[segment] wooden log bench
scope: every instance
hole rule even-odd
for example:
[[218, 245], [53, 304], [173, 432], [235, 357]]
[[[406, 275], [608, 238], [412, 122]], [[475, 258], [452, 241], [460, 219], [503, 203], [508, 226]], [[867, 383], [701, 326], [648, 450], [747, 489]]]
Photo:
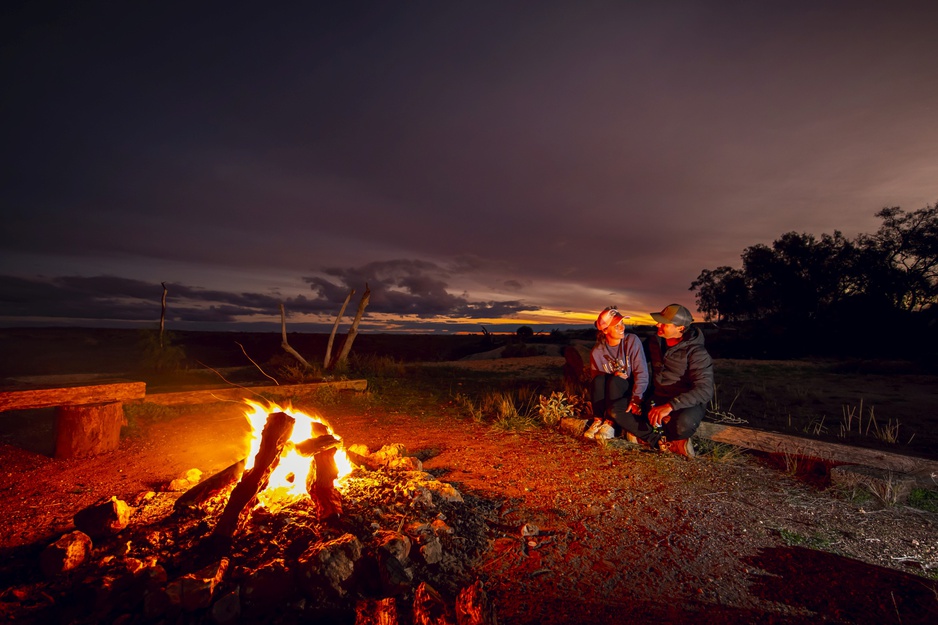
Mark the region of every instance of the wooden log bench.
[[125, 422], [123, 407], [125, 401], [142, 399], [146, 392], [146, 384], [142, 382], [116, 381], [101, 381], [95, 383], [66, 385], [51, 387], [31, 387], [0, 389], [0, 412], [48, 408], [56, 408], [55, 445], [55, 457], [65, 459], [91, 456], [118, 449], [121, 427]]
[[254, 386], [248, 387], [234, 386], [197, 390], [150, 393], [142, 400], [146, 403], [168, 406], [203, 404], [225, 401], [236, 401], [246, 399], [259, 400], [262, 396], [271, 395], [299, 395], [315, 392], [320, 389], [342, 390], [364, 392], [367, 388], [367, 379], [353, 379], [335, 381], [273, 386]]

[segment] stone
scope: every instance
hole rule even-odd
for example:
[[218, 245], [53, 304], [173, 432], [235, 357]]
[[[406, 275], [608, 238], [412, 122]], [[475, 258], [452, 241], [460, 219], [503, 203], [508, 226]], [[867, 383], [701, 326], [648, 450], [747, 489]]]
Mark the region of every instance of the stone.
[[81, 510], [73, 517], [75, 528], [85, 533], [93, 539], [105, 538], [117, 534], [128, 525], [132, 510], [125, 502], [112, 496], [108, 501]]
[[82, 531], [74, 531], [64, 535], [47, 547], [40, 555], [40, 568], [46, 577], [53, 577], [64, 572], [72, 570], [76, 568], [86, 561], [92, 550], [92, 538]]
[[300, 576], [308, 591], [312, 591], [324, 581], [341, 596], [345, 594], [344, 582], [350, 578], [354, 572], [355, 563], [362, 557], [362, 546], [359, 540], [353, 535], [348, 533], [333, 540], [312, 545], [296, 560]]

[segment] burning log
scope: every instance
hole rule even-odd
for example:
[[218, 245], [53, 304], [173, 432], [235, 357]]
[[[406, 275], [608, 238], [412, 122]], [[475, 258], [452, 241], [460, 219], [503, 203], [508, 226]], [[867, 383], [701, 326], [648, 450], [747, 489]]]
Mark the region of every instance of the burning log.
[[397, 625], [400, 621], [399, 614], [395, 598], [391, 597], [382, 599], [366, 599], [360, 600], [356, 607], [356, 616], [355, 625]]
[[303, 456], [314, 456], [318, 453], [335, 446], [339, 444], [340, 440], [331, 435], [327, 434], [311, 438], [296, 444], [295, 448], [298, 453]]
[[246, 459], [242, 459], [191, 488], [175, 501], [174, 508], [176, 512], [197, 507], [217, 494], [242, 477], [246, 463]]
[[413, 621], [415, 625], [457, 625], [450, 608], [436, 590], [425, 582], [420, 582], [415, 591], [413, 606]]
[[343, 513], [341, 494], [335, 489], [334, 482], [338, 477], [338, 471], [334, 457], [337, 450], [333, 447], [314, 454], [315, 470], [315, 477], [312, 484], [307, 484], [307, 488], [311, 498], [318, 503], [320, 516], [320, 520], [325, 521], [337, 518]]
[[283, 412], [269, 413], [262, 435], [259, 449], [254, 460], [254, 466], [244, 473], [241, 480], [232, 491], [227, 504], [212, 534], [212, 539], [219, 546], [228, 543], [239, 525], [241, 513], [267, 485], [271, 474], [278, 464], [284, 448], [290, 439], [295, 421], [293, 417]]
[[462, 589], [457, 597], [455, 605], [457, 625], [494, 625], [498, 622], [494, 606], [485, 592], [480, 581], [476, 581], [475, 583]]

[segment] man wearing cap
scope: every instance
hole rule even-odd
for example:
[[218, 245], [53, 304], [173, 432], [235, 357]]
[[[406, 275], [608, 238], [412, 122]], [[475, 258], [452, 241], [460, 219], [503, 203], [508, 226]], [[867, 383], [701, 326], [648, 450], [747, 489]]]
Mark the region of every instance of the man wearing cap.
[[[657, 323], [657, 336], [647, 339], [646, 347], [653, 374], [650, 396], [652, 403], [647, 415], [649, 432], [636, 432], [637, 437], [648, 443], [688, 457], [695, 456], [690, 438], [696, 431], [706, 412], [706, 407], [714, 392], [713, 368], [712, 359], [705, 347], [703, 331], [692, 325], [693, 319], [689, 309], [677, 304], [671, 304], [658, 313], [652, 311], [651, 316]], [[658, 429], [663, 428], [663, 437]]]
[[613, 438], [615, 430], [613, 421], [622, 426], [635, 420], [630, 413], [641, 414], [642, 399], [649, 383], [649, 374], [646, 360], [640, 339], [635, 335], [625, 331], [625, 317], [614, 307], [608, 307], [600, 313], [595, 323], [598, 332], [596, 342], [590, 353], [591, 387], [591, 401], [595, 420], [583, 435], [589, 438]]

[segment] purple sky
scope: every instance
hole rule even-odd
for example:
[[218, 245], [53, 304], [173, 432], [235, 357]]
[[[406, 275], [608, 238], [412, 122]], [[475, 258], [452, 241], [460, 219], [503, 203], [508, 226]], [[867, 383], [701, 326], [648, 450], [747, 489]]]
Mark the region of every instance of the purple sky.
[[890, 205], [914, 211], [938, 200], [938, 10], [934, 2], [853, 2], [470, 2], [340, 3], [329, 9], [240, 2], [71, 2], [56, 10], [18, 1], [0, 7], [4, 94], [0, 119], [3, 227], [0, 231], [0, 325], [120, 325], [158, 322], [163, 281], [169, 288], [170, 329], [279, 329], [279, 302], [285, 302], [290, 329], [328, 329], [349, 288], [373, 290], [364, 330], [467, 329], [531, 326], [544, 329], [589, 322], [610, 303], [640, 316], [674, 301], [695, 308], [689, 285], [704, 268], [738, 264], [743, 249], [790, 232], [858, 234], [877, 230], [876, 211]]

